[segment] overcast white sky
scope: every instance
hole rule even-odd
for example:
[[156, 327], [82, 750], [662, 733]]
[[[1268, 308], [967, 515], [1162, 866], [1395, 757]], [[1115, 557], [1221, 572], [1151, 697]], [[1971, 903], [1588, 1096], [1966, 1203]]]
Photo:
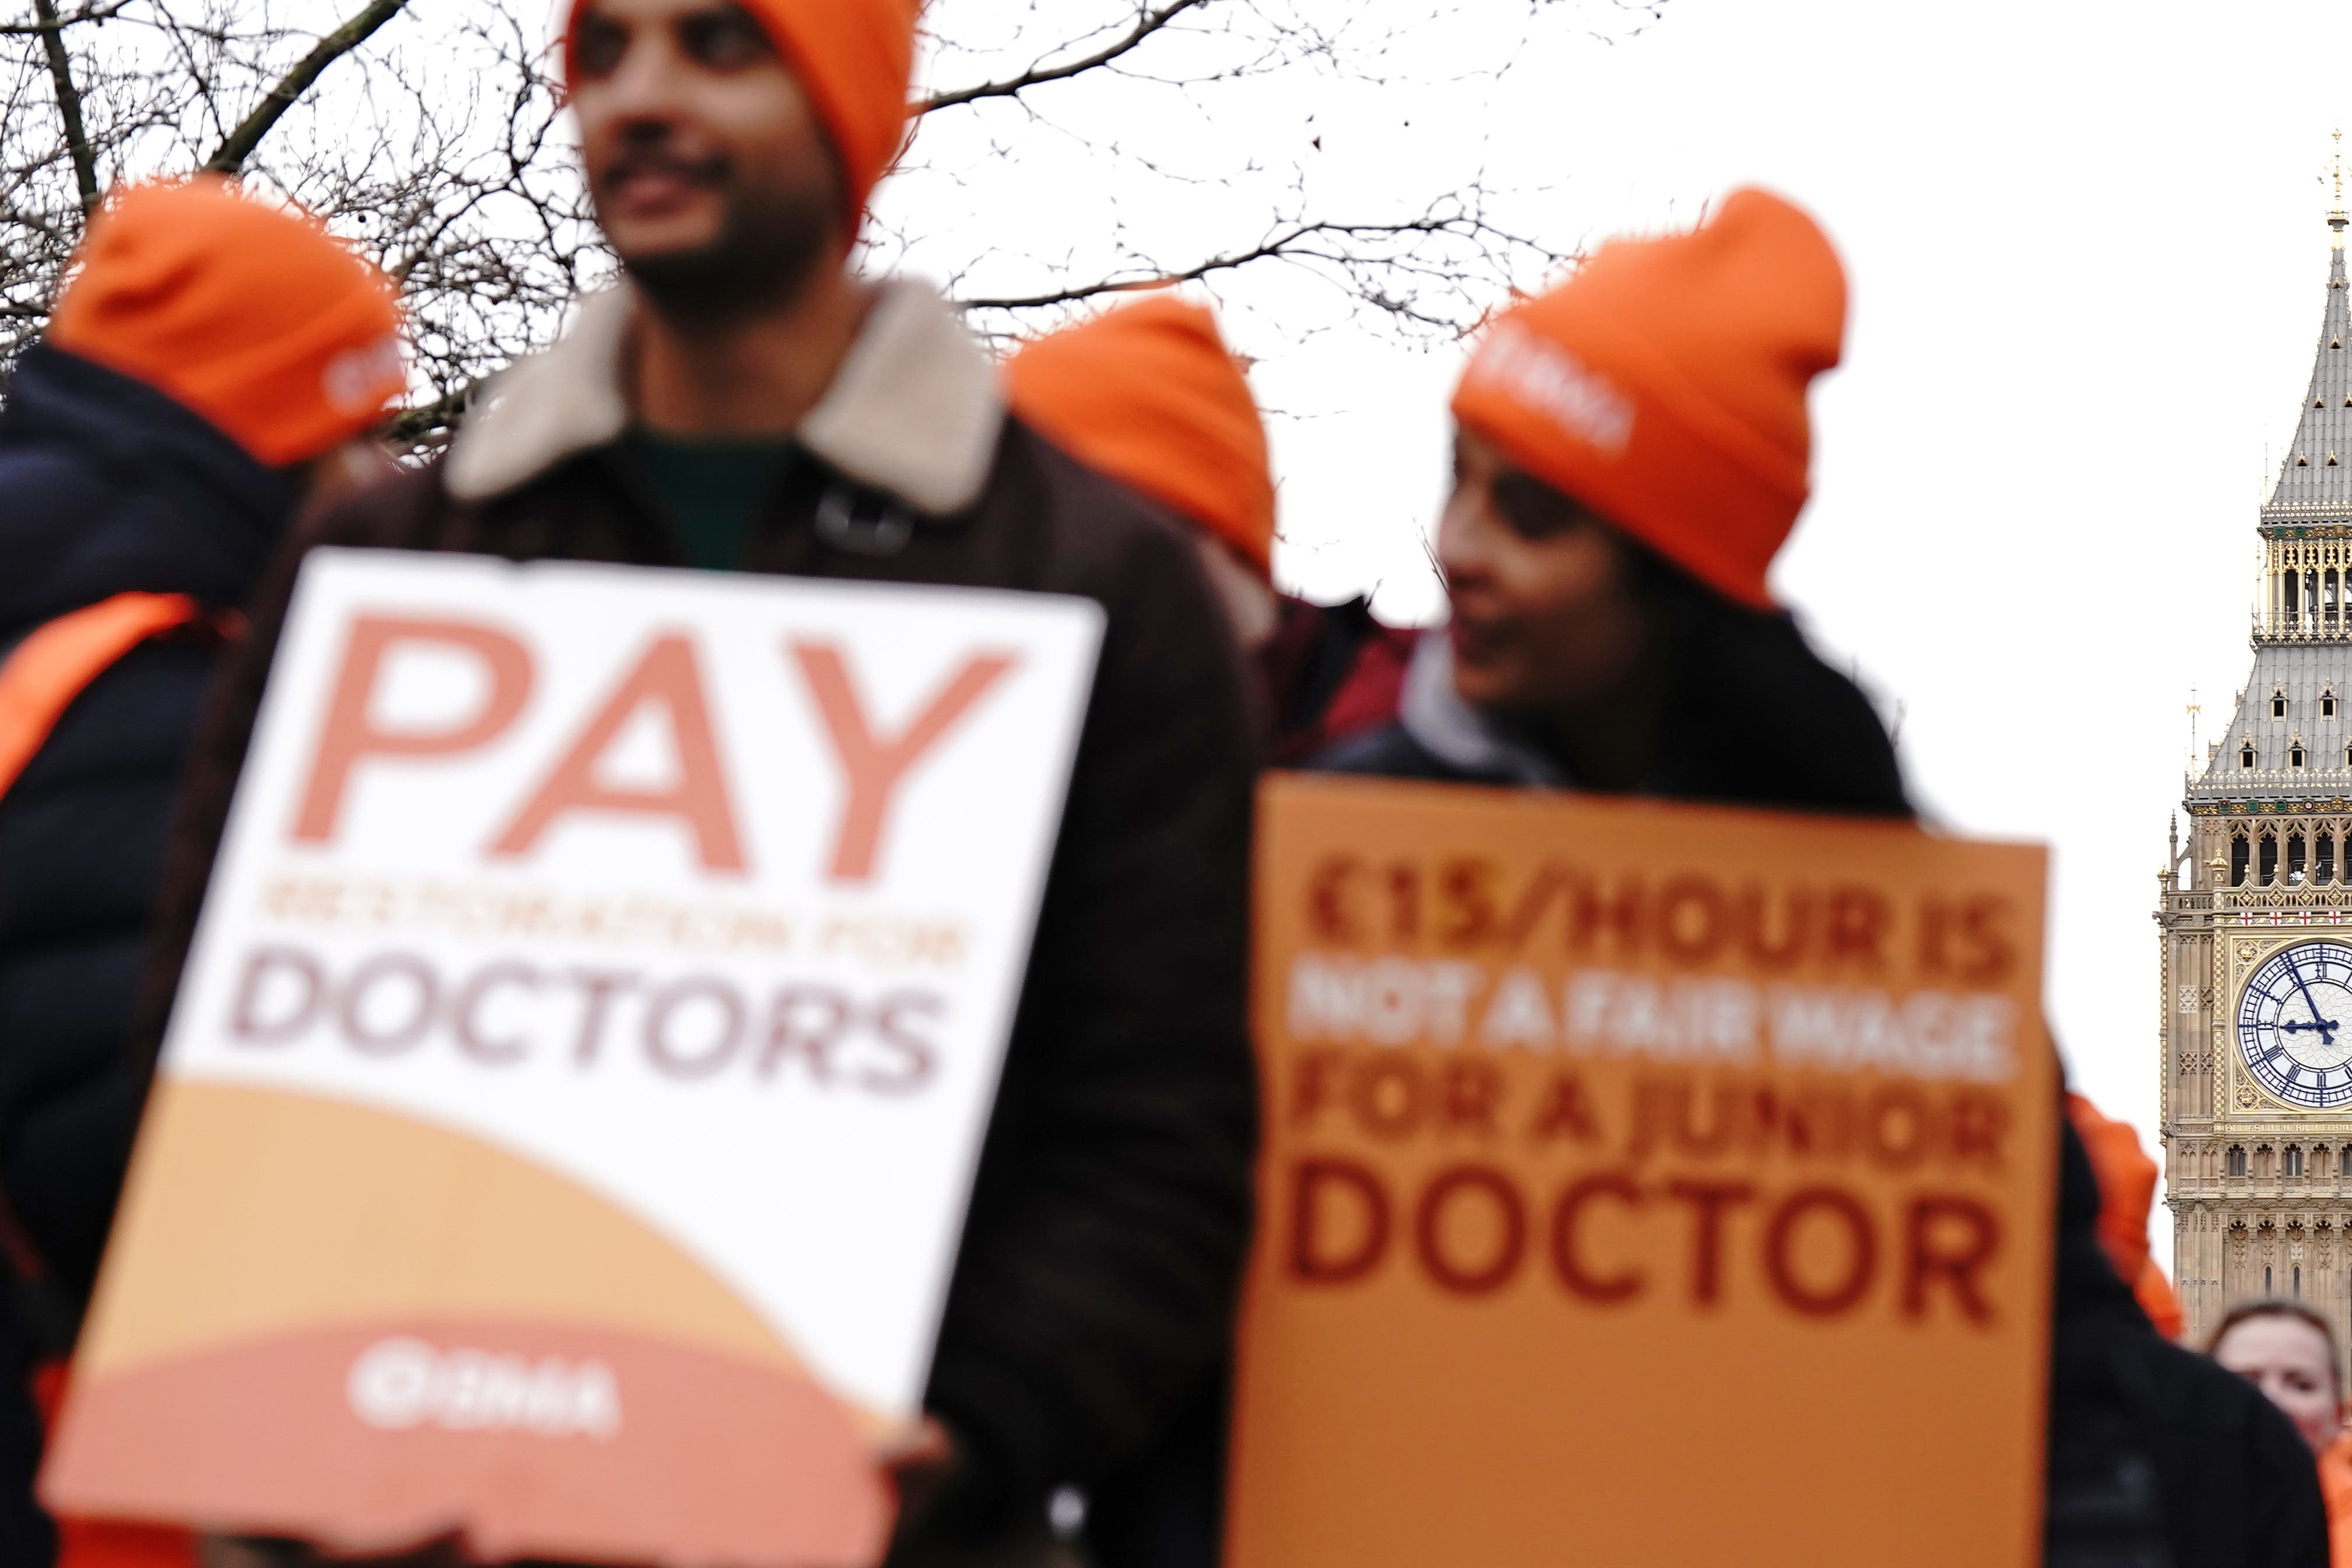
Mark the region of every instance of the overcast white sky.
[[[1402, 79], [1174, 104], [1134, 89], [1047, 105], [1097, 131], [1145, 118], [1228, 155], [1237, 144], [1278, 165], [1311, 133], [1325, 136], [1327, 207], [1475, 172], [1522, 193], [1511, 213], [1559, 242], [1680, 222], [1738, 183], [1768, 184], [1815, 212], [1846, 257], [1854, 298], [1847, 363], [1816, 393], [1817, 496], [1776, 579], [1819, 642], [1902, 713], [1901, 745], [1918, 795], [1957, 830], [2046, 842], [2055, 850], [2049, 1002], [2074, 1081], [2155, 1146], [2157, 984], [2151, 912], [2168, 814], [2179, 801], [2192, 688], [2213, 733], [2247, 668], [2255, 519], [2266, 453], [2289, 438], [2312, 357], [2327, 261], [2326, 193], [2315, 179], [2352, 97], [2337, 60], [2341, 5], [1999, 4], [1928, 7], [1862, 0], [1674, 0], [1646, 34], [1611, 45], [1506, 0], [1414, 38]], [[1376, 588], [1383, 613], [1419, 621], [1439, 613], [1422, 543], [1444, 487], [1447, 393], [1460, 358], [1351, 325], [1293, 282], [1232, 284], [1233, 331], [1272, 407], [1285, 513], [1279, 574], [1319, 597]], [[1050, 248], [1055, 225], [1099, 221], [1060, 153], [1033, 139], [971, 210], [1003, 224], [1003, 191], [1028, 192], [1018, 223]], [[1163, 243], [1175, 251], [1220, 213], [1215, 195], [1186, 194]], [[936, 221], [955, 200], [908, 180], [897, 212]], [[1444, 81], [1458, 67], [1511, 57], [1521, 35], [1533, 38], [1501, 78]]]

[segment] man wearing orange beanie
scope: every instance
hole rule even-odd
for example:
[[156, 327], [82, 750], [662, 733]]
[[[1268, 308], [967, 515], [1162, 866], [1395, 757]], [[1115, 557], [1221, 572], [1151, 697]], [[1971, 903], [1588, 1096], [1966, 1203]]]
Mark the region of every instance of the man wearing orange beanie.
[[[133, 1006], [179, 782], [220, 651], [223, 618], [243, 605], [299, 502], [318, 479], [341, 471], [338, 448], [375, 424], [404, 382], [396, 301], [386, 279], [311, 222], [206, 179], [121, 191], [96, 215], [45, 338], [19, 361], [0, 415], [0, 1187], [17, 1225], [2, 1263], [16, 1287], [0, 1319], [0, 1563], [46, 1564], [57, 1548], [31, 1498], [38, 1433], [25, 1390], [27, 1362], [61, 1357], [95, 1268], [145, 1086], [126, 1068]], [[69, 1540], [68, 1564], [150, 1560], [84, 1555], [81, 1534]]]
[[1306, 760], [1334, 742], [1392, 718], [1411, 637], [1375, 621], [1364, 598], [1327, 607], [1276, 592], [1273, 584], [1276, 493], [1263, 420], [1240, 363], [1228, 350], [1209, 308], [1157, 293], [1033, 342], [1005, 363], [1005, 383], [1014, 413], [1064, 449], [1169, 510], [1191, 529], [1236, 637], [1255, 666], [1263, 719], [1271, 732], [1268, 761], [1281, 766]]
[[[1018, 1012], [938, 1338], [926, 1403], [946, 1438], [922, 1468], [903, 1461], [896, 1565], [1051, 1563], [1059, 1553], [1047, 1501], [1151, 1446], [1227, 1343], [1251, 1217], [1256, 1083], [1244, 1024], [1252, 739], [1245, 681], [1197, 555], [1155, 510], [1006, 416], [994, 364], [933, 289], [856, 274], [850, 263], [866, 199], [903, 138], [918, 7], [912, 0], [580, 0], [566, 8], [562, 52], [588, 188], [624, 277], [583, 305], [565, 338], [495, 382], [442, 461], [324, 513], [299, 542], [583, 560], [1087, 596], [1105, 608], [1106, 636]], [[253, 718], [240, 700], [194, 768], [181, 879], [166, 893], [163, 954], [184, 952]], [[236, 693], [257, 692], [284, 612], [277, 598], [257, 605]]]

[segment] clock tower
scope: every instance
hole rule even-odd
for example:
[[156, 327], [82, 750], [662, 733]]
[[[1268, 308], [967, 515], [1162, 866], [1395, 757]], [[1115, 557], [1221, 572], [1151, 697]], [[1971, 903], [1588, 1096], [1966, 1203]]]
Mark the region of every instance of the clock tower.
[[2159, 874], [2161, 1122], [2175, 1230], [2175, 1274], [2190, 1340], [2199, 1343], [2231, 1303], [2264, 1295], [2302, 1298], [2328, 1316], [2341, 1345], [2352, 1345], [2352, 290], [2347, 289], [2340, 184], [2323, 319], [2297, 430], [2258, 522], [2263, 572], [2252, 634], [2252, 668], [2228, 724], [2186, 785], [2187, 841], [2175, 826], [2167, 869]]

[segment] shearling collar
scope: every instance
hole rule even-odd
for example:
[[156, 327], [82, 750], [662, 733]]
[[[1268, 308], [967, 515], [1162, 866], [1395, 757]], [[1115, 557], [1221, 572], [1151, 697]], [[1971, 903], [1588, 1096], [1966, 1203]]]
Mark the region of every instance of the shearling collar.
[[1539, 751], [1507, 732], [1464, 700], [1455, 689], [1450, 639], [1443, 626], [1425, 632], [1418, 639], [1400, 695], [1399, 721], [1410, 736], [1428, 752], [1456, 771], [1475, 777], [1543, 787], [1567, 787], [1564, 771]]
[[[971, 506], [984, 487], [1004, 413], [992, 365], [942, 299], [924, 283], [896, 279], [883, 286], [833, 384], [798, 426], [798, 438], [814, 456], [849, 478], [888, 492], [920, 512], [941, 516]], [[586, 299], [572, 329], [549, 350], [519, 362], [493, 380], [482, 403], [454, 444], [444, 470], [448, 492], [462, 501], [483, 501], [514, 490], [567, 458], [620, 438], [631, 421], [623, 376], [635, 299], [625, 284]]]

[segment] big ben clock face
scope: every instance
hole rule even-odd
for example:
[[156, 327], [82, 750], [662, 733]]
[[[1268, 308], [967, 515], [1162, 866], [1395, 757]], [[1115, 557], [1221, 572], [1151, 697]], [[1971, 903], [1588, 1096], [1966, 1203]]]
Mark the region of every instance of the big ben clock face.
[[2287, 1103], [2315, 1109], [2331, 1109], [2352, 1103], [2352, 947], [2336, 942], [2298, 943], [2273, 955], [2254, 973], [2241, 994], [2237, 1026], [2239, 1047], [2246, 1066], [2272, 1094]]

